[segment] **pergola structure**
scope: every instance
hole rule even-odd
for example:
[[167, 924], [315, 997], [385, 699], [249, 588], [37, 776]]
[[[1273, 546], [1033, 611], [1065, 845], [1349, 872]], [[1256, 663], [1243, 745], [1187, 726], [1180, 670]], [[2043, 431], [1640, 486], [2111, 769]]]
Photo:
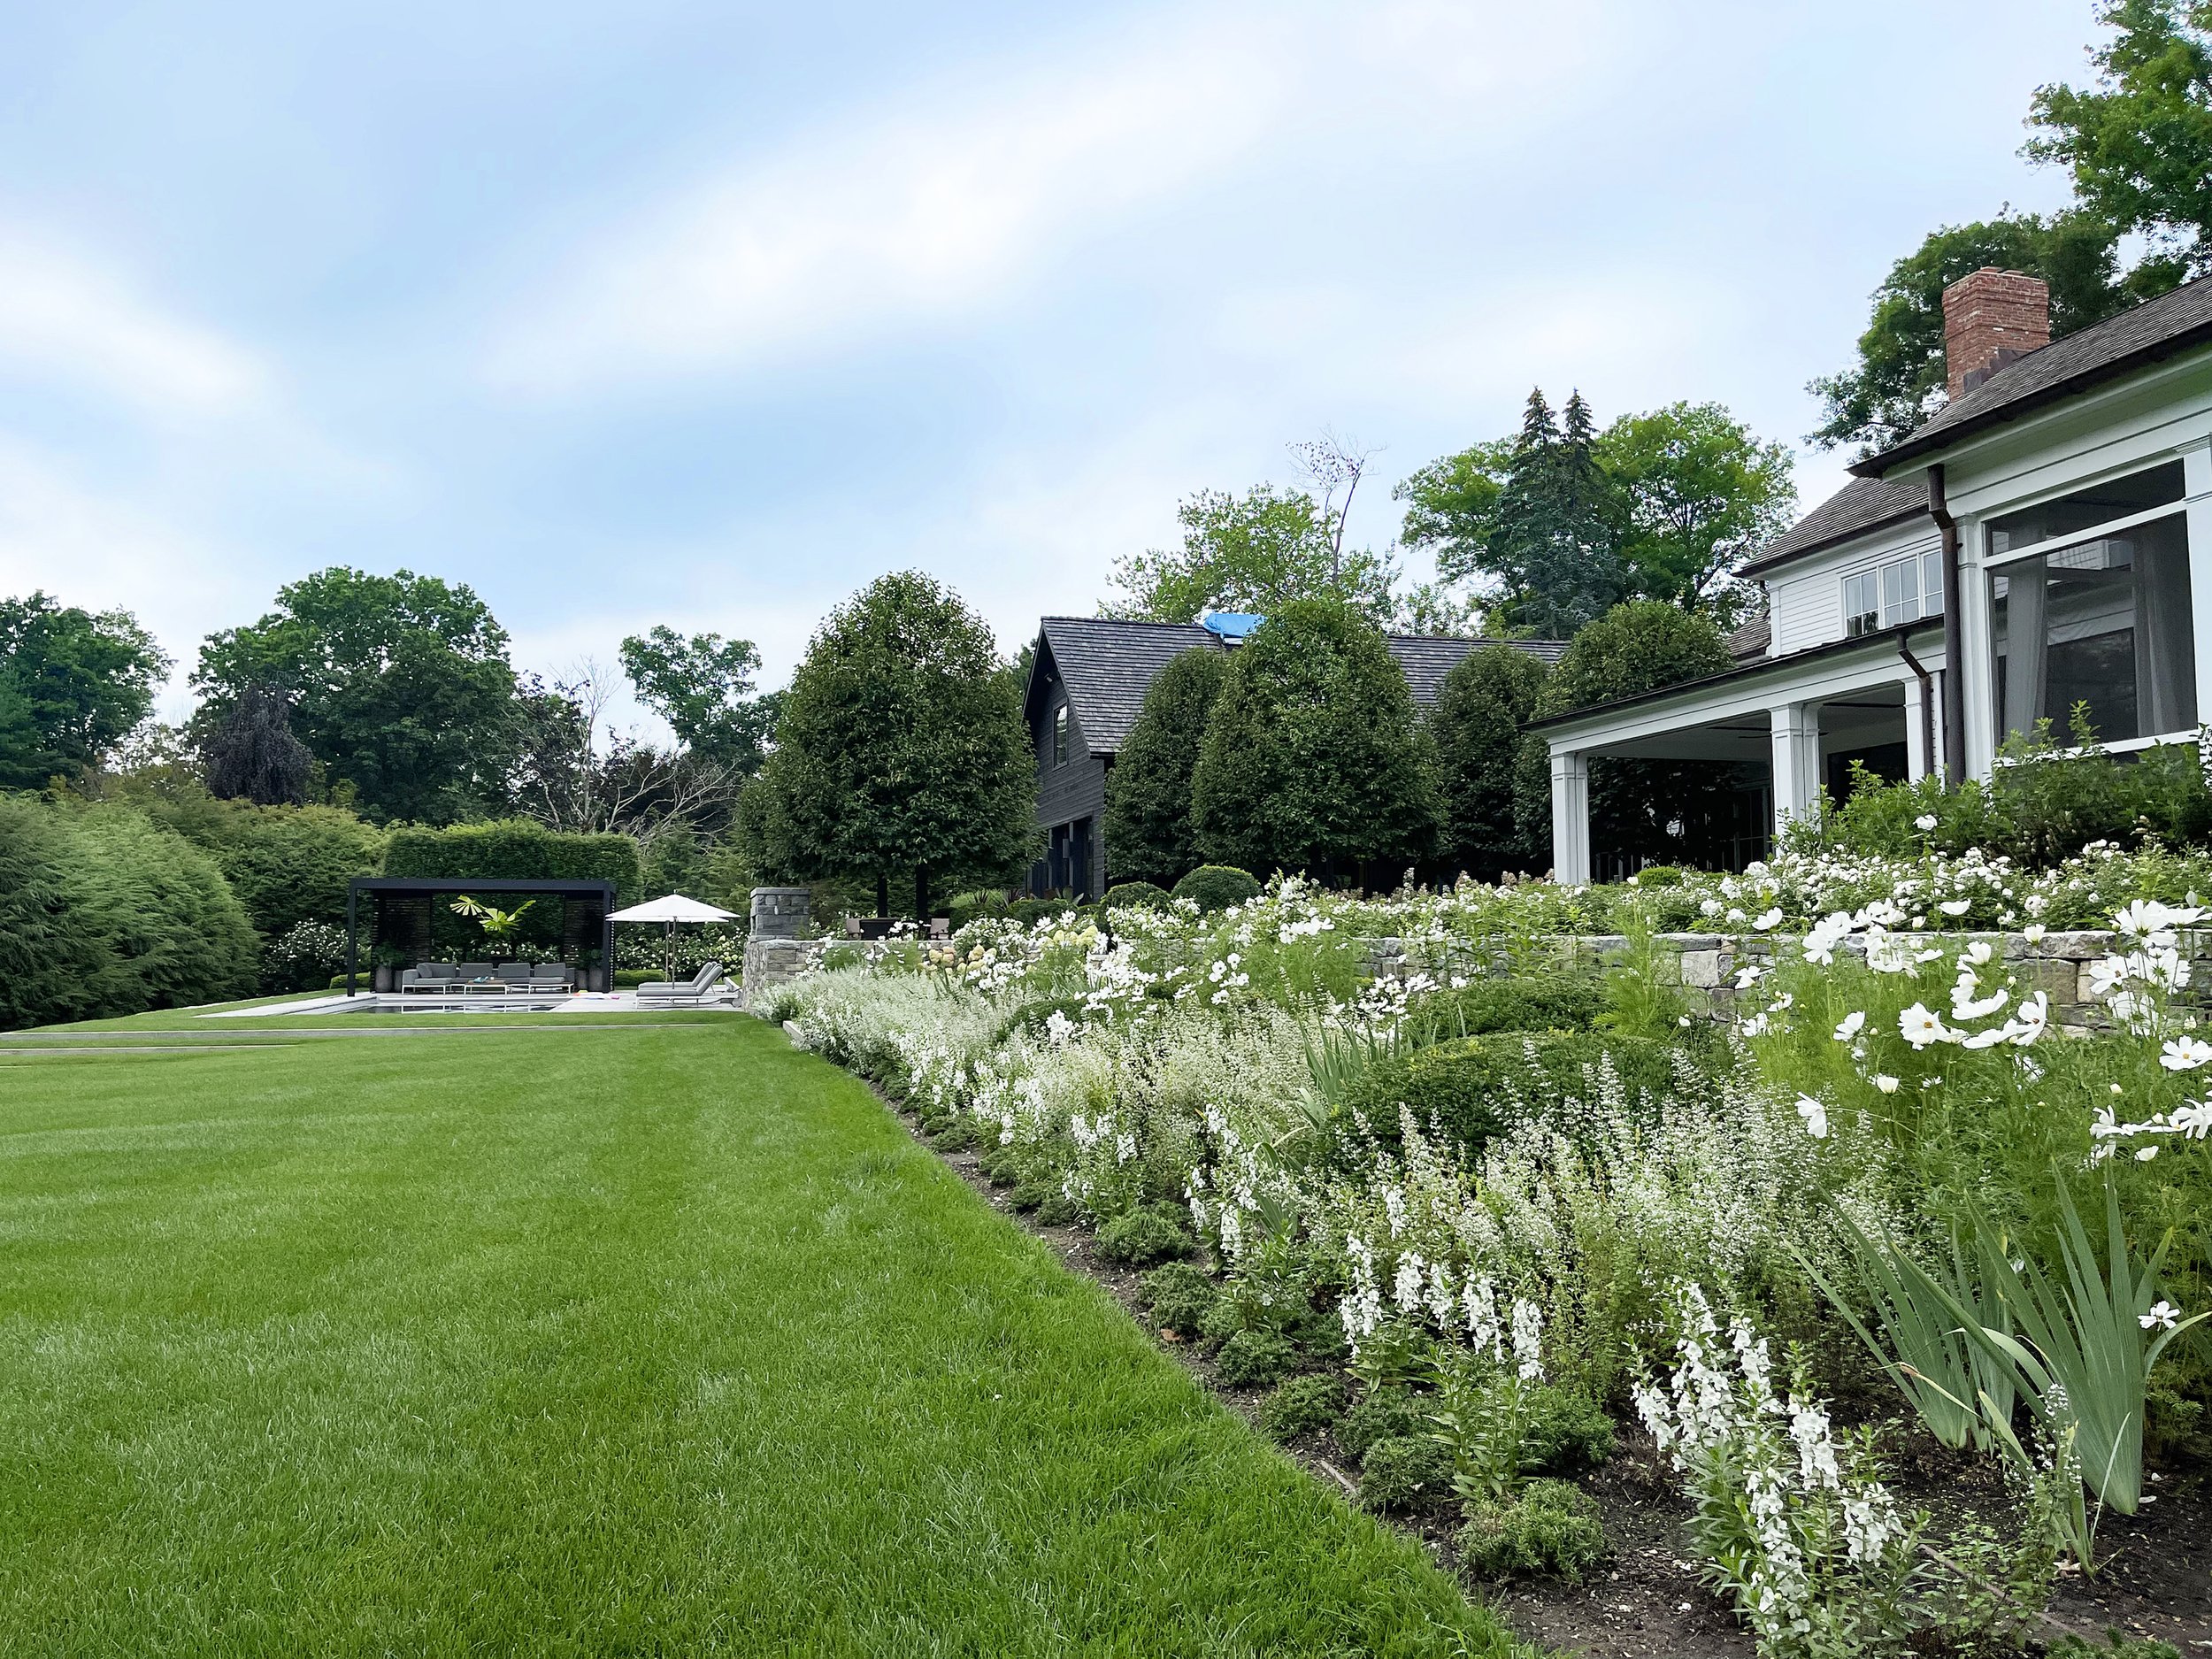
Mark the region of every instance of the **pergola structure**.
[[394, 944], [411, 952], [419, 961], [429, 956], [433, 899], [443, 895], [510, 894], [561, 898], [563, 909], [562, 950], [565, 958], [579, 960], [587, 950], [600, 951], [599, 964], [611, 973], [613, 961], [613, 928], [609, 918], [615, 905], [615, 885], [607, 880], [486, 878], [355, 877], [349, 882], [345, 971], [348, 996], [355, 994], [359, 901], [365, 895], [373, 901], [371, 945]]

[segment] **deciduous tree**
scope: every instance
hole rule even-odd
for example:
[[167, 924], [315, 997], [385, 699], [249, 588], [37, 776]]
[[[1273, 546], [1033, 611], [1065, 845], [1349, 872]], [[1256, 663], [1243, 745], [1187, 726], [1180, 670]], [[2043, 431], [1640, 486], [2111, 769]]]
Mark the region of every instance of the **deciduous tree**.
[[280, 589], [276, 608], [251, 626], [219, 633], [204, 642], [192, 682], [204, 699], [196, 719], [204, 736], [227, 718], [250, 687], [275, 688], [291, 699], [293, 729], [334, 780], [351, 786], [361, 811], [373, 820], [455, 821], [500, 800], [512, 747], [515, 679], [507, 657], [508, 635], [469, 588], [402, 570], [387, 578], [341, 566], [320, 571]]
[[1445, 817], [1440, 850], [1449, 865], [1487, 880], [1509, 871], [1540, 871], [1549, 864], [1548, 808], [1538, 812], [1527, 799], [1521, 755], [1530, 739], [1525, 728], [1536, 711], [1548, 672], [1543, 661], [1513, 644], [1500, 641], [1474, 651], [1445, 677], [1429, 721], [1438, 757], [1440, 793]]
[[127, 611], [91, 613], [35, 591], [24, 599], [0, 599], [0, 788], [42, 788], [54, 775], [74, 779], [95, 767], [145, 718], [169, 662], [149, 634]]
[[1013, 672], [997, 659], [991, 631], [952, 591], [918, 572], [884, 575], [833, 613], [818, 632], [783, 700], [772, 754], [741, 798], [738, 825], [750, 864], [766, 879], [803, 881], [863, 874], [877, 880], [879, 910], [887, 910], [891, 879], [911, 879], [917, 916], [927, 916], [933, 893], [975, 881], [1004, 879], [1027, 862], [1036, 849], [1033, 754]]
[[664, 625], [622, 641], [618, 650], [623, 666], [641, 701], [664, 716], [684, 747], [747, 778], [758, 770], [776, 719], [777, 695], [757, 693], [755, 680], [762, 661], [753, 642], [708, 633], [686, 637]]

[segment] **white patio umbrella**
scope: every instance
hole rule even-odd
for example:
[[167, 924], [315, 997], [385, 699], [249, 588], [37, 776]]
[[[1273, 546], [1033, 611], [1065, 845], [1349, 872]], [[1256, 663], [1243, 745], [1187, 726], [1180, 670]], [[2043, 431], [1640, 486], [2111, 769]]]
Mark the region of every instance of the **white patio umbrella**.
[[664, 971], [668, 979], [673, 981], [672, 961], [673, 930], [675, 924], [734, 920], [734, 913], [677, 895], [672, 894], [611, 913], [606, 919], [619, 923], [664, 923], [667, 941]]

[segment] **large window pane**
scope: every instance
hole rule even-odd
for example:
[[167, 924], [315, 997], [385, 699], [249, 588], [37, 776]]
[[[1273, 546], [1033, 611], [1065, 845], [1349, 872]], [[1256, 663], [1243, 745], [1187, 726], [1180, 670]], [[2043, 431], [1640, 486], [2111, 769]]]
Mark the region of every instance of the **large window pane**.
[[2110, 741], [2193, 730], [2198, 721], [2185, 518], [2177, 514], [2115, 535], [2009, 564], [1991, 579], [1999, 734], [2032, 733], [2038, 719], [2047, 719], [2063, 741], [2075, 703], [2085, 703], [2099, 740]]

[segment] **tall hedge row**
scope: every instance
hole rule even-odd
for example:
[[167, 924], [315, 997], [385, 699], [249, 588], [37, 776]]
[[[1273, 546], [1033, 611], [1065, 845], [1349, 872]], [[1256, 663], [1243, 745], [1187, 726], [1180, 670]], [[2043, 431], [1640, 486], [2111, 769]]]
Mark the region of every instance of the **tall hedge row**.
[[257, 984], [257, 939], [250, 921], [212, 859], [133, 807], [60, 805], [30, 795], [0, 795], [0, 1025], [10, 1028], [76, 1019], [105, 1018], [251, 995]]
[[149, 800], [145, 809], [156, 823], [179, 834], [213, 857], [265, 940], [275, 940], [301, 922], [343, 923], [349, 879], [379, 872], [383, 856], [385, 833], [344, 809], [325, 806], [265, 806], [200, 795]]
[[447, 828], [403, 827], [388, 833], [383, 872], [391, 877], [539, 879], [600, 879], [614, 882], [618, 903], [628, 904], [640, 896], [640, 869], [636, 841], [625, 835], [608, 833], [579, 834], [556, 833], [526, 818], [464, 824]]

